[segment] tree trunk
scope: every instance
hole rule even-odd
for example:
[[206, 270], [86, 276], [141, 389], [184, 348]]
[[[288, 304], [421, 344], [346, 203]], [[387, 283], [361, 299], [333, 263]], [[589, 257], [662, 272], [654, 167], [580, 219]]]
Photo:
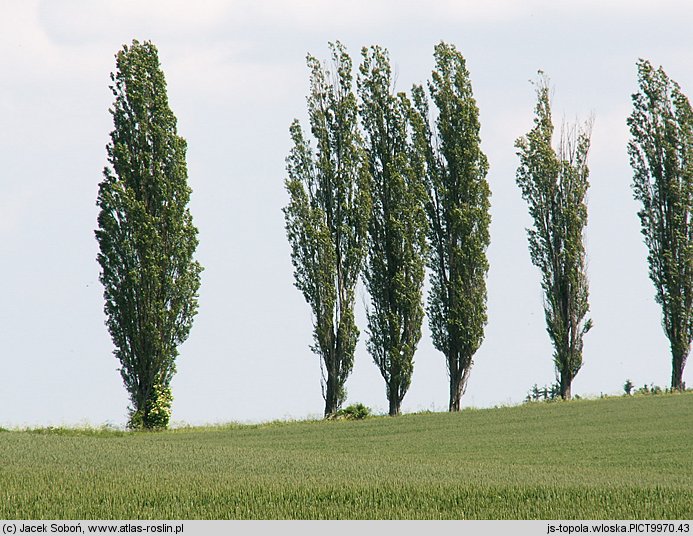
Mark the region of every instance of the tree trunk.
[[459, 379], [450, 378], [450, 389], [449, 412], [456, 412], [460, 411], [460, 407], [461, 391], [459, 387]]
[[337, 408], [335, 402], [326, 397], [324, 413], [324, 417], [327, 418], [333, 415], [337, 412]]
[[326, 418], [335, 414], [338, 410], [337, 389], [336, 384], [336, 380], [333, 373], [332, 375], [328, 369], [325, 391], [325, 404], [324, 417]]
[[388, 390], [389, 410], [389, 416], [396, 416], [400, 414], [400, 406], [401, 402], [399, 399], [397, 386], [391, 385]]
[[560, 381], [560, 395], [563, 400], [571, 400], [571, 390], [572, 378], [567, 374], [562, 374]]
[[454, 378], [452, 372], [450, 374], [450, 389], [449, 412], [459, 412], [460, 410], [461, 399], [466, 389], [466, 385], [469, 373], [469, 368], [465, 368], [461, 373], [458, 371]]
[[672, 361], [672, 366], [671, 389], [674, 390], [683, 391], [685, 387], [682, 378], [686, 359], [686, 355], [682, 352], [673, 352]]

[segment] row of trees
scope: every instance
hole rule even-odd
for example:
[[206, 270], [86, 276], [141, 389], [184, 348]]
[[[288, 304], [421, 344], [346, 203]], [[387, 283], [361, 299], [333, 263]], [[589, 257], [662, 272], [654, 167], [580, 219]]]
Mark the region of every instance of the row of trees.
[[[413, 86], [410, 96], [395, 92], [387, 51], [379, 47], [364, 48], [354, 93], [351, 58], [340, 43], [332, 46], [332, 72], [310, 55], [309, 119], [315, 150], [296, 120], [290, 127], [293, 147], [287, 161], [289, 204], [284, 211], [297, 284], [313, 310], [315, 352], [320, 356], [324, 374], [325, 415], [336, 412], [345, 398], [344, 385], [352, 367], [359, 332], [354, 319], [355, 286], [362, 277], [372, 299], [368, 312], [368, 349], [385, 380], [391, 415], [397, 414], [409, 386], [424, 313], [422, 289], [427, 264], [431, 285], [426, 307], [434, 345], [446, 358], [450, 379], [450, 411], [458, 410], [486, 321], [486, 282], [490, 216], [487, 160], [480, 148], [478, 111], [464, 59], [454, 46], [442, 43], [435, 47], [435, 69], [427, 86]], [[107, 148], [108, 164], [99, 187], [97, 237], [107, 323], [131, 402], [130, 427], [146, 429], [167, 427], [172, 401], [170, 386], [179, 345], [188, 337], [195, 314], [202, 267], [194, 258], [198, 236], [189, 211], [185, 140], [178, 135], [155, 45], [135, 41], [118, 52], [112, 82], [114, 128]], [[634, 110], [628, 121], [632, 135], [628, 148], [634, 172], [634, 194], [642, 203], [641, 218], [649, 262], [672, 351], [672, 389], [683, 389], [682, 376], [693, 333], [693, 111], [677, 84], [643, 60], [638, 65], [640, 91], [633, 96]], [[548, 82], [544, 77], [538, 82], [535, 127], [516, 142], [520, 163], [516, 178], [535, 225], [528, 230], [531, 258], [542, 272], [547, 328], [555, 348], [554, 359], [562, 397], [570, 398], [570, 386], [582, 363], [582, 337], [590, 328], [583, 230], [586, 223], [587, 160], [591, 124], [563, 131], [557, 152], [554, 148]]]
[[[395, 93], [387, 51], [379, 47], [364, 48], [354, 94], [351, 59], [340, 43], [331, 46], [333, 72], [310, 55], [311, 89], [308, 99], [309, 120], [316, 147], [313, 151], [297, 120], [290, 126], [294, 146], [287, 161], [289, 202], [285, 214], [297, 285], [314, 312], [314, 347], [323, 365], [325, 416], [336, 412], [345, 397], [344, 385], [351, 370], [359, 332], [354, 322], [354, 289], [361, 273], [370, 297], [367, 348], [385, 380], [391, 415], [396, 415], [412, 378], [413, 356], [421, 334], [423, 267], [428, 265], [431, 286], [427, 310], [433, 343], [446, 357], [450, 382], [449, 411], [458, 411], [475, 355], [483, 339], [486, 319], [486, 281], [490, 215], [487, 159], [480, 148], [478, 112], [464, 58], [453, 46], [443, 43], [435, 47], [435, 68], [426, 88], [414, 85], [410, 95]], [[584, 232], [587, 221], [588, 159], [593, 121], [563, 127], [555, 149], [548, 79], [540, 71], [534, 127], [515, 144], [520, 162], [515, 177], [534, 223], [528, 235], [531, 260], [541, 270], [547, 331], [554, 346], [554, 362], [561, 398], [571, 398], [571, 385], [582, 365], [583, 336], [591, 329]], [[638, 63], [640, 92], [633, 95], [634, 111], [628, 121], [633, 135], [628, 148], [634, 172], [634, 196], [643, 203], [642, 228], [650, 253], [648, 258], [672, 351], [672, 389], [683, 389], [682, 374], [693, 336], [693, 247], [691, 215], [693, 124], [688, 100], [666, 75], [643, 60]]]
[[[287, 160], [289, 203], [285, 210], [288, 238], [291, 245], [296, 284], [310, 305], [314, 316], [314, 351], [321, 357], [326, 416], [336, 412], [345, 398], [344, 384], [352, 368], [359, 331], [354, 321], [355, 286], [361, 275], [372, 301], [367, 311], [368, 335], [367, 348], [385, 381], [390, 415], [397, 415], [411, 381], [414, 355], [420, 338], [424, 311], [422, 295], [426, 263], [431, 271], [431, 291], [428, 298], [428, 312], [434, 345], [446, 355], [450, 377], [450, 410], [458, 410], [474, 354], [481, 343], [486, 319], [486, 249], [489, 243], [489, 188], [486, 178], [488, 163], [480, 148], [478, 113], [464, 59], [454, 46], [442, 43], [435, 47], [436, 70], [426, 88], [414, 86], [411, 99], [404, 93], [395, 93], [388, 52], [377, 45], [364, 50], [354, 93], [351, 58], [339, 42], [332, 46], [332, 72], [309, 54], [310, 94], [307, 99], [310, 125], [317, 148], [311, 147], [297, 120], [291, 125], [293, 147]], [[437, 109], [437, 118], [432, 125], [429, 110], [429, 97]]]

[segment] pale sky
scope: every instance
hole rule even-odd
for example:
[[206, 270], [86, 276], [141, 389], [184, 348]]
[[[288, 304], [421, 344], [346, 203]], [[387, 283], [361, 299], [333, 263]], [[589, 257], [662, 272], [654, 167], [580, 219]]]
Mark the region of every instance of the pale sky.
[[[173, 422], [204, 423], [318, 417], [323, 411], [318, 357], [309, 351], [312, 328], [309, 308], [294, 285], [281, 208], [286, 204], [284, 160], [290, 147], [288, 129], [293, 117], [305, 122], [308, 81], [305, 54], [328, 58], [327, 41], [342, 40], [358, 65], [360, 47], [377, 43], [389, 49], [400, 91], [427, 80], [433, 66], [433, 45], [442, 40], [455, 44], [466, 58], [480, 112], [482, 147], [489, 159], [492, 215], [486, 339], [477, 354], [463, 405], [478, 407], [520, 403], [532, 385], [553, 382], [552, 348], [545, 330], [539, 274], [530, 261], [524, 229], [531, 223], [515, 182], [515, 139], [531, 129], [535, 94], [529, 81], [544, 69], [555, 88], [554, 121], [595, 118], [590, 164], [589, 223], [586, 236], [593, 330], [585, 336], [584, 363], [572, 387], [581, 397], [620, 393], [625, 380], [669, 386], [671, 360], [646, 263], [626, 150], [630, 95], [637, 89], [635, 63], [640, 56], [660, 65], [693, 98], [693, 3], [689, 1], [506, 0], [352, 1], [172, 1], [4, 0], [0, 8], [0, 286], [0, 426], [126, 423], [128, 401], [104, 322], [102, 288], [98, 280], [95, 201], [111, 125], [109, 78], [116, 52], [133, 38], [155, 42], [167, 81], [170, 104], [187, 141], [192, 214], [199, 231], [198, 258], [203, 265], [199, 312], [188, 340], [182, 347], [173, 384]], [[404, 412], [447, 409], [448, 381], [444, 357], [432, 347], [426, 325], [415, 360], [412, 385], [402, 404]], [[365, 291], [359, 288], [357, 319], [362, 332], [348, 385], [348, 403], [361, 402], [383, 412], [387, 410], [384, 383], [365, 348]], [[693, 385], [690, 363], [683, 379]]]

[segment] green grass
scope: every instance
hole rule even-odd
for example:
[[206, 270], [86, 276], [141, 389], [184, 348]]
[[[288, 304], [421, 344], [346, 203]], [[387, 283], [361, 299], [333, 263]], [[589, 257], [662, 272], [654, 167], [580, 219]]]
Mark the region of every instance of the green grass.
[[693, 519], [693, 393], [554, 403], [539, 403], [507, 408], [463, 411], [459, 414], [417, 414], [394, 418], [378, 417], [360, 421], [328, 421], [181, 429], [160, 433], [130, 433], [105, 430], [48, 429], [0, 433], [0, 519], [87, 519], [370, 518], [428, 519], [432, 518]]

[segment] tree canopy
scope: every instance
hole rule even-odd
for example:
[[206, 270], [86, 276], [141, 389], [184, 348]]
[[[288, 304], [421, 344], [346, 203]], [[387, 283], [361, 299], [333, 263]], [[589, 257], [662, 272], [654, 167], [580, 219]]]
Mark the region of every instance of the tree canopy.
[[198, 307], [197, 295], [202, 267], [193, 257], [198, 244], [197, 233], [188, 206], [191, 190], [187, 183], [186, 142], [177, 132], [176, 119], [168, 104], [165, 78], [160, 66], [156, 47], [150, 42], [133, 41], [132, 46], [125, 46], [116, 54], [116, 71], [111, 75], [114, 104], [111, 110], [114, 126], [107, 148], [108, 165], [104, 170], [96, 202], [100, 210], [96, 235], [99, 247], [100, 280], [104, 288], [106, 323], [115, 346], [114, 354], [121, 364], [120, 372], [132, 403], [130, 426], [149, 428], [167, 427], [172, 399], [170, 389], [179, 345], [187, 339]]
[[371, 298], [371, 306], [367, 313], [369, 336], [367, 347], [385, 381], [390, 415], [398, 415], [402, 401], [410, 385], [413, 371], [413, 359], [421, 334], [421, 324], [423, 319], [422, 288], [425, 272], [426, 234], [426, 217], [423, 206], [425, 191], [423, 180], [423, 165], [413, 148], [411, 140], [411, 117], [413, 112], [410, 101], [403, 93], [393, 94], [392, 74], [387, 51], [377, 46], [363, 49], [358, 84], [371, 180], [372, 210], [368, 228], [369, 238], [364, 280]]
[[351, 59], [343, 46], [339, 42], [330, 45], [334, 72], [330, 72], [314, 57], [309, 55], [307, 60], [310, 71], [310, 94], [307, 100], [311, 131], [318, 147], [313, 151], [298, 121], [294, 121], [290, 129], [293, 146], [287, 161], [288, 177], [285, 184], [291, 200], [284, 210], [287, 234], [290, 245], [296, 286], [303, 294], [313, 313], [315, 345], [311, 349], [321, 357], [326, 416], [334, 414], [346, 398], [345, 383], [352, 369], [359, 332], [354, 319], [355, 287], [361, 272], [366, 251], [366, 233], [370, 210], [369, 180], [368, 169], [358, 122], [358, 109], [353, 87]]
[[631, 134], [628, 151], [633, 172], [633, 188], [635, 199], [641, 203], [639, 214], [645, 243], [648, 248], [649, 275], [656, 288], [655, 299], [662, 306], [664, 331], [669, 340], [672, 358], [671, 389], [683, 390], [683, 372], [693, 337], [693, 111], [690, 103], [677, 83], [670, 79], [661, 67], [657, 70], [645, 59], [637, 63], [639, 91], [632, 95], [633, 110], [627, 121]]
[[591, 120], [583, 126], [563, 127], [557, 152], [552, 146], [554, 127], [552, 121], [548, 79], [542, 76], [537, 85], [537, 97], [534, 126], [530, 132], [516, 141], [520, 162], [516, 176], [516, 181], [528, 206], [534, 227], [527, 230], [531, 260], [541, 270], [547, 331], [554, 346], [554, 361], [562, 399], [570, 398], [572, 382], [582, 366], [583, 336], [592, 328], [592, 320], [585, 317], [589, 310], [589, 295], [583, 234], [587, 221], [586, 193], [589, 186], [587, 161], [591, 136]]
[[431, 128], [428, 96], [422, 86], [415, 86], [412, 92], [416, 113], [414, 117], [415, 146], [426, 166], [425, 183], [427, 194], [425, 205], [428, 221], [430, 285], [427, 310], [433, 345], [445, 355], [450, 381], [449, 410], [458, 412], [476, 352], [483, 341], [486, 320], [486, 276], [488, 269], [486, 250], [490, 241], [490, 190], [486, 177], [489, 162], [480, 147], [479, 114], [465, 60], [454, 46], [442, 42], [435, 47], [434, 56], [437, 63], [427, 87], [436, 110], [435, 128]]

